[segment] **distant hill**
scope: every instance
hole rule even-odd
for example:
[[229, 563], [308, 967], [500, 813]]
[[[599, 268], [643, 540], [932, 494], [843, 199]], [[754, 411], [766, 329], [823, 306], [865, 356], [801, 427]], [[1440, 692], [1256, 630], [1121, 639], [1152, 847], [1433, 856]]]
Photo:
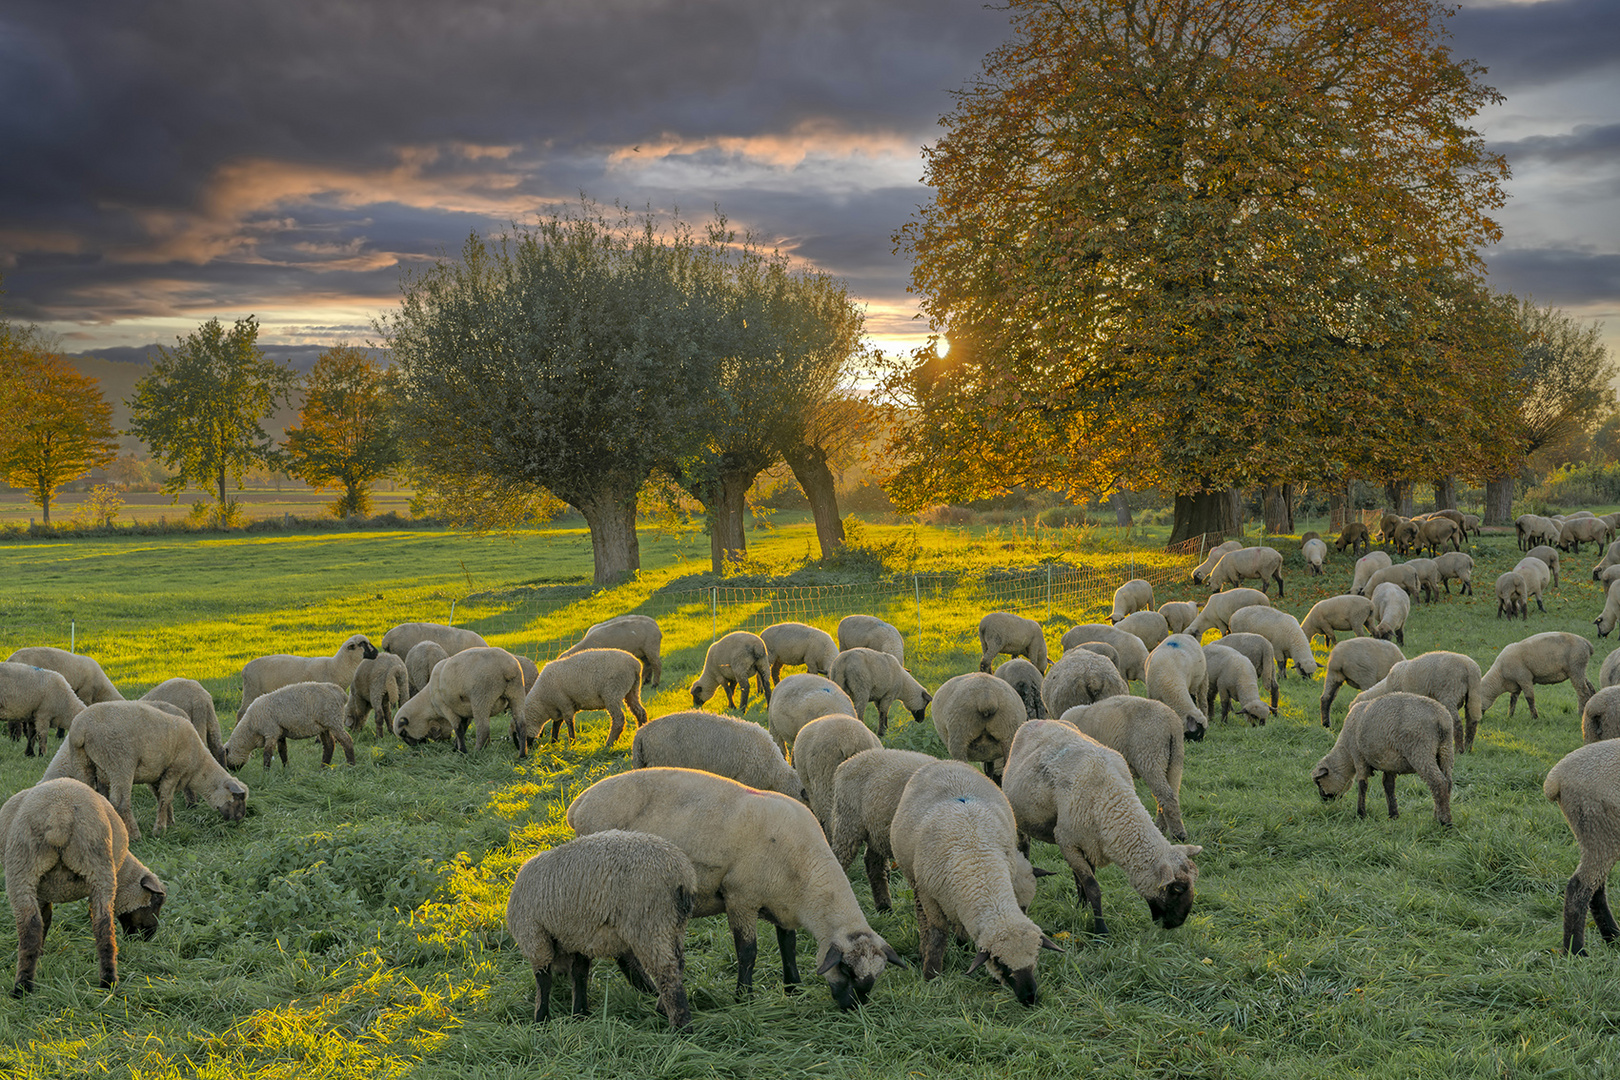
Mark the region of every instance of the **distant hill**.
[[[135, 383], [148, 373], [150, 367], [145, 358], [147, 351], [132, 348], [97, 350], [93, 354], [66, 356], [66, 360], [87, 376], [98, 380], [104, 397], [112, 408], [112, 424], [122, 433], [129, 427], [130, 411], [127, 402], [135, 395]], [[295, 398], [292, 407], [281, 410], [264, 424], [266, 432], [280, 442], [286, 428], [296, 424], [302, 396]], [[121, 435], [120, 444], [123, 449], [144, 455], [144, 444], [132, 435]], [[132, 354], [130, 359], [109, 359], [101, 355], [112, 352]], [[314, 355], [304, 369], [313, 364]], [[141, 354], [139, 359], [133, 358], [136, 353]]]

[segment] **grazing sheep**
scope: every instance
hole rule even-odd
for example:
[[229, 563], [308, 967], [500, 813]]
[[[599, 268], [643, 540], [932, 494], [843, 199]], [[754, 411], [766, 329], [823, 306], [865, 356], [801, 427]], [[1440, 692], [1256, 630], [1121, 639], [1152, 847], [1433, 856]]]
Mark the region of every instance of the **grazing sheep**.
[[1578, 844], [1581, 859], [1564, 892], [1563, 947], [1569, 955], [1585, 955], [1585, 932], [1588, 909], [1605, 944], [1614, 944], [1620, 932], [1606, 898], [1606, 881], [1615, 862], [1620, 859], [1620, 763], [1620, 741], [1606, 740], [1578, 747], [1555, 764], [1546, 777], [1542, 790], [1548, 799], [1558, 804]]
[[661, 680], [661, 654], [662, 632], [656, 621], [647, 615], [625, 614], [590, 626], [583, 638], [559, 655], [567, 656], [590, 649], [615, 648], [629, 653], [642, 661], [644, 685], [658, 686]]
[[1230, 620], [1236, 612], [1247, 607], [1271, 607], [1269, 598], [1259, 590], [1240, 588], [1212, 595], [1204, 605], [1196, 619], [1186, 628], [1185, 633], [1200, 641], [1205, 633], [1212, 628], [1224, 635], [1230, 632]]
[[1266, 637], [1253, 633], [1228, 633], [1219, 639], [1219, 644], [1238, 652], [1249, 660], [1254, 669], [1258, 685], [1269, 690], [1270, 708], [1273, 713], [1278, 712], [1279, 690], [1275, 648]]
[[1089, 623], [1075, 626], [1063, 634], [1061, 643], [1065, 653], [1089, 642], [1101, 642], [1110, 646], [1117, 653], [1119, 670], [1125, 679], [1139, 681], [1144, 678], [1148, 649], [1138, 637], [1108, 624]]
[[1602, 558], [1592, 569], [1592, 579], [1596, 581], [1601, 580], [1604, 571], [1620, 564], [1620, 541], [1616, 541], [1608, 545]]
[[1132, 775], [1144, 780], [1156, 801], [1158, 812], [1155, 824], [1166, 837], [1184, 841], [1188, 838], [1178, 799], [1185, 754], [1182, 720], [1175, 710], [1159, 702], [1143, 698], [1122, 697], [1108, 699], [1095, 705], [1074, 707], [1059, 718], [1083, 733], [1122, 755]]
[[1531, 549], [1525, 556], [1540, 559], [1547, 566], [1549, 573], [1549, 582], [1552, 587], [1558, 587], [1560, 582], [1560, 556], [1558, 550], [1550, 546], [1542, 545]]
[[1235, 612], [1228, 623], [1233, 633], [1254, 633], [1266, 638], [1273, 647], [1278, 678], [1285, 678], [1287, 662], [1291, 659], [1299, 675], [1306, 678], [1313, 677], [1318, 669], [1309, 643], [1295, 618], [1287, 612], [1268, 607], [1250, 607]]
[[992, 672], [994, 659], [999, 655], [1025, 656], [1043, 675], [1049, 663], [1043, 628], [1039, 622], [1002, 611], [988, 613], [980, 620], [978, 631], [982, 652], [978, 670], [984, 673]]
[[1209, 550], [1204, 560], [1191, 573], [1191, 579], [1194, 584], [1203, 584], [1207, 576], [1227, 553], [1243, 549], [1243, 542], [1238, 540], [1224, 542]]
[[1017, 658], [1006, 661], [995, 669], [994, 675], [1011, 685], [1023, 701], [1028, 719], [1045, 718], [1047, 712], [1043, 695], [1044, 679], [1036, 666], [1023, 658]]
[[1415, 773], [1427, 783], [1433, 795], [1435, 817], [1442, 825], [1451, 826], [1450, 796], [1454, 754], [1452, 735], [1454, 717], [1442, 704], [1426, 696], [1395, 691], [1368, 701], [1356, 700], [1348, 712], [1335, 745], [1317, 764], [1311, 775], [1324, 801], [1329, 801], [1347, 790], [1352, 779], [1358, 782], [1358, 816], [1365, 818], [1368, 783], [1374, 771], [1382, 772], [1389, 818], [1398, 817], [1394, 780], [1398, 774]]
[[1432, 651], [1414, 658], [1397, 662], [1381, 680], [1364, 690], [1355, 701], [1369, 701], [1388, 693], [1399, 691], [1419, 694], [1433, 699], [1445, 706], [1452, 717], [1456, 753], [1471, 752], [1481, 712], [1481, 673], [1478, 663], [1466, 655], [1445, 651]]
[[139, 700], [154, 703], [164, 703], [176, 706], [188, 717], [211, 754], [219, 763], [224, 764], [224, 747], [219, 720], [211, 693], [198, 681], [185, 678], [171, 678], [148, 691]]
[[1608, 686], [1597, 690], [1587, 702], [1581, 717], [1583, 740], [1588, 743], [1620, 737], [1620, 687]]
[[228, 821], [241, 821], [249, 789], [234, 778], [214, 759], [188, 719], [154, 703], [121, 701], [98, 703], [78, 715], [43, 775], [44, 780], [71, 776], [102, 792], [118, 813], [132, 841], [142, 837], [131, 808], [134, 784], [150, 784], [158, 802], [153, 832], [161, 835], [173, 822], [173, 802], [176, 791], [187, 791], [202, 798]]
[[1482, 520], [1479, 515], [1465, 514], [1461, 514], [1462, 524], [1466, 534], [1471, 534], [1477, 537], [1482, 536]]
[[1154, 607], [1154, 593], [1151, 583], [1143, 579], [1132, 579], [1121, 586], [1114, 592], [1112, 609], [1109, 619], [1110, 623], [1117, 623], [1127, 616], [1140, 611], [1151, 611]]
[[17, 649], [6, 661], [58, 672], [64, 676], [76, 696], [86, 705], [109, 701], [124, 700], [124, 697], [110, 681], [98, 663], [91, 657], [51, 647], [38, 646]]
[[1526, 514], [1518, 517], [1515, 523], [1519, 549], [1527, 551], [1540, 544], [1557, 545], [1560, 539], [1561, 529], [1559, 523], [1542, 516]]
[[882, 748], [879, 740], [864, 723], [852, 716], [835, 715], [819, 718], [806, 725], [796, 741], [793, 767], [800, 779], [809, 804], [830, 840], [834, 807], [834, 773], [843, 762], [863, 751]]
[[835, 714], [856, 715], [856, 709], [846, 693], [831, 679], [821, 675], [800, 673], [788, 676], [776, 685], [767, 712], [767, 726], [777, 749], [785, 755], [788, 747], [806, 724], [820, 717]]
[[433, 670], [439, 662], [447, 658], [449, 654], [438, 642], [429, 640], [418, 643], [411, 648], [406, 658], [406, 663], [408, 678], [408, 697], [414, 697], [427, 687]]
[[797, 622], [786, 622], [771, 625], [762, 630], [759, 637], [765, 643], [772, 684], [780, 682], [782, 668], [786, 665], [804, 665], [810, 674], [827, 675], [839, 650], [833, 637], [821, 629]]
[[1336, 644], [1335, 631], [1346, 632], [1353, 636], [1359, 632], [1371, 635], [1373, 631], [1373, 606], [1371, 600], [1351, 593], [1327, 598], [1316, 603], [1301, 622], [1301, 630], [1309, 640], [1319, 634], [1324, 638], [1327, 647], [1330, 651]]
[[1620, 685], [1620, 649], [1616, 649], [1607, 655], [1600, 668], [1599, 687], [1605, 687]]
[[1000, 777], [1008, 748], [1017, 729], [1028, 720], [1022, 700], [1008, 684], [990, 675], [974, 672], [949, 679], [936, 690], [933, 703], [934, 728], [953, 759], [966, 762], [981, 762], [986, 775], [993, 779]]
[[1498, 576], [1495, 585], [1495, 594], [1498, 600], [1497, 618], [1501, 618], [1504, 613], [1510, 619], [1519, 613], [1527, 623], [1528, 618], [1527, 585], [1523, 575], [1515, 571], [1509, 571]]
[[48, 729], [68, 732], [73, 719], [86, 707], [72, 689], [66, 677], [58, 671], [17, 662], [0, 662], [0, 719], [13, 726], [14, 737], [17, 725], [26, 731], [25, 756], [46, 755]]
[[1406, 563], [1417, 575], [1422, 601], [1426, 603], [1437, 602], [1441, 589], [1437, 560], [1428, 558], [1410, 558]]
[[1446, 594], [1450, 596], [1449, 581], [1455, 579], [1460, 581], [1460, 595], [1472, 595], [1471, 581], [1474, 564], [1473, 556], [1460, 552], [1449, 552], [1438, 556], [1434, 561], [1436, 574]]
[[698, 769], [733, 779], [750, 787], [777, 792], [808, 803], [808, 796], [801, 774], [789, 765], [766, 731], [757, 724], [719, 714], [697, 711], [669, 713], [640, 725], [631, 743], [630, 764], [632, 768], [665, 767]]
[[1386, 640], [1393, 636], [1398, 644], [1404, 648], [1404, 626], [1410, 614], [1411, 599], [1403, 588], [1394, 582], [1383, 582], [1374, 589], [1372, 600], [1374, 617], [1377, 621], [1374, 627], [1374, 636]]
[[481, 636], [470, 630], [429, 622], [411, 622], [396, 625], [383, 635], [380, 649], [408, 660], [409, 654], [416, 645], [424, 641], [434, 641], [449, 655], [470, 648], [488, 647], [488, 642]]
[[1072, 651], [1090, 651], [1107, 659], [1115, 668], [1116, 672], [1120, 672], [1122, 676], [1120, 653], [1107, 643], [1098, 641], [1096, 642], [1082, 642]]
[[1177, 601], [1159, 605], [1158, 612], [1165, 620], [1170, 633], [1184, 633], [1200, 612], [1198, 605], [1189, 601]]
[[1235, 585], [1245, 580], [1256, 579], [1260, 582], [1262, 594], [1266, 592], [1269, 581], [1275, 581], [1279, 588], [1279, 598], [1284, 597], [1284, 585], [1282, 575], [1283, 555], [1275, 549], [1261, 546], [1244, 548], [1225, 554], [1210, 573], [1208, 583], [1211, 588], [1218, 591], [1227, 585]]
[[1156, 648], [1171, 632], [1168, 622], [1161, 613], [1150, 611], [1135, 612], [1114, 624], [1116, 629], [1134, 635], [1140, 639], [1148, 650]]
[[1017, 900], [1014, 879], [1020, 868], [1015, 817], [1005, 795], [992, 783], [957, 761], [940, 761], [919, 768], [909, 779], [889, 829], [895, 857], [915, 894], [924, 981], [942, 972], [948, 935], [959, 926], [979, 950], [968, 972], [985, 965], [997, 981], [1009, 986], [1020, 1003], [1031, 1007], [1037, 999], [1035, 965], [1042, 947], [1062, 952], [1024, 913]]
[[1226, 722], [1231, 710], [1231, 703], [1234, 698], [1238, 700], [1241, 712], [1248, 717], [1251, 724], [1264, 725], [1272, 712], [1260, 695], [1255, 668], [1246, 656], [1222, 643], [1213, 643], [1203, 648], [1208, 680], [1208, 691], [1204, 711], [1212, 720], [1215, 701], [1218, 695], [1222, 704], [1221, 721]]
[[1208, 721], [1201, 708], [1208, 695], [1208, 678], [1201, 647], [1190, 635], [1171, 635], [1154, 650], [1148, 660], [1145, 684], [1147, 697], [1170, 707], [1182, 720], [1186, 737], [1197, 741], [1203, 737]]
[[1199, 868], [1190, 860], [1203, 850], [1197, 845], [1171, 845], [1157, 828], [1135, 792], [1125, 758], [1069, 725], [1054, 721], [1032, 721], [1021, 728], [1010, 752], [1003, 788], [1015, 812], [1019, 831], [1028, 837], [1055, 844], [1074, 873], [1078, 895], [1092, 907], [1094, 933], [1107, 936], [1096, 871], [1112, 862], [1118, 864], [1133, 888], [1146, 900], [1153, 919], [1169, 930], [1181, 926], [1191, 911]]
[[1372, 575], [1391, 566], [1394, 562], [1386, 551], [1370, 552], [1359, 559], [1355, 565], [1350, 593], [1357, 595], [1365, 595], [1365, 585]]
[[[770, 669], [766, 644], [759, 636], [747, 631], [740, 630], [729, 633], [712, 644], [707, 651], [702, 672], [691, 688], [694, 709], [700, 709], [721, 687], [725, 691], [729, 708], [735, 707], [746, 713], [749, 695], [749, 679], [755, 677], [768, 707], [771, 694]], [[733, 700], [733, 689], [741, 685], [741, 705]]]
[[864, 863], [876, 910], [887, 911], [893, 906], [888, 881], [888, 862], [892, 855], [890, 826], [907, 782], [917, 770], [939, 759], [921, 752], [879, 748], [862, 751], [837, 766], [833, 776], [832, 851], [846, 872], [863, 843], [867, 846]]
[[1315, 537], [1302, 541], [1302, 554], [1309, 573], [1314, 576], [1320, 576], [1323, 572], [1323, 566], [1327, 553], [1327, 547], [1324, 541]]
[[1597, 635], [1600, 639], [1606, 637], [1614, 628], [1620, 617], [1620, 582], [1611, 584], [1608, 588], [1604, 606], [1594, 623], [1597, 628]]
[[655, 992], [673, 1031], [690, 1027], [690, 1012], [682, 978], [685, 930], [694, 905], [695, 870], [680, 847], [661, 837], [643, 833], [609, 830], [575, 839], [527, 859], [514, 879], [506, 908], [506, 926], [531, 967], [536, 980], [535, 1023], [550, 1019], [549, 1001], [554, 971], [571, 979], [573, 1016], [588, 1016], [587, 989], [591, 959], [614, 957], [633, 986]]
[[1606, 587], [1611, 584], [1616, 580], [1620, 580], [1620, 566], [1612, 566], [1602, 571], [1598, 580]]
[[53, 905], [88, 898], [91, 924], [97, 944], [101, 987], [108, 990], [117, 980], [117, 940], [113, 923], [115, 915], [126, 934], [139, 932], [148, 940], [154, 935], [167, 890], [162, 881], [128, 851], [129, 838], [124, 824], [108, 800], [75, 778], [48, 779], [12, 795], [0, 808], [0, 842], [3, 846], [5, 885], [17, 928], [18, 955], [13, 995], [33, 992], [39, 957], [53, 920]]
[[868, 923], [812, 812], [804, 804], [777, 793], [759, 791], [707, 771], [648, 767], [605, 777], [574, 799], [567, 811], [567, 822], [581, 837], [614, 828], [654, 833], [672, 841], [686, 853], [697, 873], [692, 917], [727, 914], [738, 957], [738, 997], [752, 992], [758, 918], [768, 917], [776, 926], [787, 987], [799, 982], [796, 954], [797, 929], [808, 928], [818, 941], [817, 973], [826, 977], [839, 1008], [848, 1009], [864, 1003], [887, 963], [904, 964], [896, 952]]
[[1349, 522], [1343, 528], [1335, 544], [1335, 550], [1341, 553], [1348, 547], [1354, 557], [1358, 551], [1365, 552], [1370, 544], [1369, 532], [1365, 524], [1358, 522]]
[[376, 733], [380, 737], [392, 731], [392, 715], [409, 696], [409, 677], [405, 661], [393, 653], [380, 652], [376, 658], [363, 661], [356, 671], [350, 687], [345, 710], [346, 727], [352, 731], [363, 725], [367, 715], [374, 712]]
[[1389, 544], [1393, 541], [1400, 526], [1409, 520], [1397, 513], [1390, 511], [1386, 511], [1381, 515], [1380, 524], [1380, 542]]
[[1560, 528], [1556, 546], [1561, 550], [1579, 552], [1581, 543], [1605, 544], [1613, 540], [1615, 529], [1601, 518], [1590, 518], [1577, 518], [1563, 522]]
[[361, 662], [366, 659], [374, 659], [378, 651], [364, 634], [351, 635], [331, 657], [310, 657], [282, 654], [263, 656], [251, 661], [242, 668], [243, 696], [237, 711], [239, 715], [246, 711], [257, 697], [285, 686], [303, 682], [329, 682], [347, 691]]
[[1330, 711], [1332, 703], [1342, 685], [1348, 684], [1358, 690], [1365, 690], [1382, 681], [1393, 667], [1405, 659], [1403, 652], [1395, 643], [1376, 638], [1354, 638], [1341, 642], [1333, 648], [1328, 658], [1321, 701], [1322, 727], [1331, 729]]
[[1549, 631], [1504, 646], [1481, 682], [1482, 712], [1487, 711], [1503, 691], [1510, 694], [1509, 718], [1513, 715], [1518, 697], [1522, 692], [1533, 719], [1539, 719], [1535, 706], [1533, 686], [1570, 681], [1577, 694], [1577, 711], [1583, 711], [1594, 690], [1586, 676], [1586, 669], [1593, 651], [1592, 643], [1572, 633]]
[[889, 653], [903, 668], [904, 664], [904, 652], [903, 639], [897, 628], [877, 617], [866, 615], [850, 615], [842, 619], [838, 626], [836, 636], [840, 653], [855, 648], [867, 648]]
[[888, 652], [862, 647], [856, 647], [842, 651], [834, 662], [831, 678], [853, 703], [855, 717], [864, 718], [868, 702], [877, 703], [878, 721], [877, 733], [881, 737], [886, 734], [889, 712], [894, 701], [899, 700], [912, 714], [916, 721], [921, 721], [933, 696], [902, 667], [900, 661]]
[[1461, 525], [1446, 518], [1433, 518], [1419, 523], [1415, 537], [1415, 546], [1417, 551], [1430, 550], [1437, 556], [1445, 545], [1450, 544], [1453, 550], [1460, 550], [1466, 540], [1466, 535]]
[[1396, 584], [1406, 592], [1411, 600], [1418, 601], [1422, 590], [1422, 580], [1417, 570], [1408, 563], [1400, 563], [1377, 571], [1370, 575], [1358, 591], [1358, 595], [1372, 596], [1380, 585], [1387, 583]]
[[1525, 583], [1525, 595], [1526, 609], [1530, 598], [1534, 599], [1540, 611], [1546, 612], [1542, 597], [1545, 590], [1550, 584], [1551, 570], [1540, 558], [1527, 556], [1514, 566], [1513, 571], [1520, 574]]
[[[624, 708], [628, 708], [639, 726], [647, 722], [647, 715], [640, 699], [641, 661], [634, 656], [619, 649], [591, 649], [552, 661], [543, 668], [522, 705], [523, 742], [519, 747], [520, 755], [526, 754], [528, 738], [538, 737], [548, 720], [552, 725], [550, 741], [555, 742], [562, 726], [566, 721], [571, 741], [576, 737], [574, 715], [581, 710], [606, 710], [612, 720], [605, 748], [611, 748], [624, 729]], [[520, 725], [514, 724], [514, 734]]]
[[[510, 736], [521, 757], [527, 756], [528, 740], [537, 736], [545, 720], [535, 721], [527, 708], [528, 694], [521, 662], [506, 650], [496, 647], [476, 647], [457, 652], [436, 664], [424, 691], [425, 701], [413, 705], [414, 697], [395, 714], [394, 731], [411, 746], [429, 739], [454, 739], [458, 752], [466, 753], [465, 731], [472, 725], [476, 733], [475, 749], [482, 750], [489, 744], [491, 716], [506, 712], [511, 716]], [[620, 664], [615, 670], [627, 669], [629, 664]], [[570, 714], [570, 738], [573, 733]]]
[[329, 766], [336, 745], [342, 745], [349, 765], [355, 765], [354, 743], [345, 725], [348, 694], [343, 688], [324, 682], [304, 682], [282, 687], [256, 698], [251, 706], [240, 714], [225, 747], [226, 765], [232, 769], [241, 769], [253, 752], [262, 747], [264, 768], [270, 768], [274, 754], [279, 752], [284, 768], [288, 765], [287, 739], [319, 738], [322, 746], [322, 763]]
[[1060, 716], [1072, 706], [1091, 703], [1108, 697], [1129, 695], [1128, 686], [1116, 667], [1099, 654], [1082, 647], [1066, 652], [1048, 671], [1042, 685], [1042, 695], [1049, 715]]

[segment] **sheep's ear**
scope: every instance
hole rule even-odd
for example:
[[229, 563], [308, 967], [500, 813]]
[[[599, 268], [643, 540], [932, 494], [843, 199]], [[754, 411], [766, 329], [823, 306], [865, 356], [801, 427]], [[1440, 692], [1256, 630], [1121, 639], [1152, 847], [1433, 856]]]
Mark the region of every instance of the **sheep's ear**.
[[1066, 951], [1047, 935], [1043, 934], [1040, 940], [1040, 948], [1060, 953]]
[[162, 882], [152, 872], [148, 872], [141, 877], [139, 884], [142, 888], [155, 895], [161, 897], [166, 897], [166, 890]]
[[1032, 867], [1033, 876], [1038, 879], [1044, 877], [1057, 876], [1057, 872], [1038, 867]]
[[909, 969], [910, 965], [892, 946], [885, 943], [884, 950], [884, 956], [886, 961], [899, 967]]
[[1174, 850], [1178, 851], [1188, 858], [1201, 854], [1203, 849], [1201, 845], [1173, 845]]
[[816, 974], [824, 976], [840, 964], [843, 960], [843, 952], [839, 945], [834, 944], [829, 947], [827, 954], [817, 969]]
[[1326, 778], [1329, 774], [1329, 769], [1325, 766], [1318, 766], [1312, 773], [1313, 780], [1320, 780]]
[[972, 974], [985, 964], [989, 957], [988, 950], [981, 949], [977, 954], [967, 970], [968, 975]]

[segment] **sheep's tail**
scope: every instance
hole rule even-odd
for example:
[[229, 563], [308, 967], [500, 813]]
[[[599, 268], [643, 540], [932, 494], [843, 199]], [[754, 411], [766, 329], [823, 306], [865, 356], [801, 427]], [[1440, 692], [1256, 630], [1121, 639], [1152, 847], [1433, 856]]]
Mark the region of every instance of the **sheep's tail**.
[[1556, 803], [1560, 801], [1561, 789], [1561, 783], [1560, 770], [1555, 766], [1548, 774], [1544, 782], [1543, 791], [1547, 799]]
[[695, 907], [695, 898], [692, 892], [683, 885], [677, 885], [674, 891], [674, 899], [675, 911], [680, 919], [689, 919]]

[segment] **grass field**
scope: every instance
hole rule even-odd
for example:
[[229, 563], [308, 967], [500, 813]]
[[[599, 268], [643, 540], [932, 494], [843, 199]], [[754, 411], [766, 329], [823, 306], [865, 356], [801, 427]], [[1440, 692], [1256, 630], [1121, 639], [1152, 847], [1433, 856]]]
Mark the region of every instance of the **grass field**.
[[[84, 905], [59, 910], [33, 996], [0, 1009], [0, 1076], [265, 1077], [756, 1076], [765, 1071], [822, 1076], [1599, 1076], [1618, 1066], [1617, 955], [1590, 933], [1591, 958], [1558, 955], [1562, 888], [1577, 860], [1566, 825], [1539, 789], [1547, 768], [1581, 741], [1572, 690], [1543, 687], [1537, 723], [1498, 702], [1485, 716], [1475, 753], [1457, 761], [1451, 830], [1433, 822], [1427, 790], [1411, 776], [1400, 781], [1401, 817], [1387, 822], [1377, 797], [1363, 822], [1350, 802], [1321, 803], [1308, 774], [1334, 738], [1317, 723], [1320, 682], [1286, 681], [1281, 716], [1264, 727], [1220, 726], [1189, 748], [1182, 807], [1202, 873], [1192, 918], [1176, 931], [1158, 929], [1115, 867], [1100, 873], [1111, 938], [1093, 938], [1067, 873], [1044, 880], [1029, 914], [1068, 949], [1040, 960], [1041, 1004], [1025, 1010], [953, 952], [943, 978], [924, 984], [915, 971], [889, 970], [865, 1010], [842, 1015], [814, 977], [800, 995], [783, 994], [773, 947], [764, 945], [753, 1000], [734, 1003], [735, 957], [722, 919], [694, 921], [686, 950], [695, 1028], [679, 1039], [609, 965], [592, 975], [592, 1018], [532, 1025], [533, 980], [503, 929], [505, 891], [524, 857], [568, 837], [561, 810], [589, 782], [625, 766], [627, 743], [605, 752], [606, 714], [587, 714], [579, 739], [518, 762], [506, 743], [463, 758], [442, 743], [413, 749], [362, 731], [358, 766], [322, 769], [313, 743], [293, 743], [290, 770], [248, 765], [249, 817], [228, 826], [203, 805], [177, 809], [178, 826], [135, 847], [171, 888], [157, 937], [122, 942], [119, 986], [101, 993]], [[243, 660], [270, 651], [329, 653], [346, 634], [449, 613], [516, 649], [569, 638], [608, 613], [651, 608], [672, 591], [696, 587], [707, 561], [702, 537], [644, 534], [642, 577], [605, 594], [588, 590], [589, 542], [578, 529], [478, 539], [423, 532], [113, 538], [1, 544], [5, 645], [64, 644], [68, 625], [130, 696], [173, 674], [203, 679], [231, 726]], [[920, 570], [956, 570], [955, 587], [913, 595], [889, 613], [920, 610], [924, 641], [900, 618], [917, 676], [930, 687], [977, 664], [974, 626], [998, 587], [996, 569], [1087, 557], [1118, 581], [1149, 564], [1102, 533], [867, 528], [863, 539]], [[1527, 625], [1495, 620], [1490, 582], [1519, 558], [1509, 535], [1476, 542], [1478, 595], [1413, 610], [1406, 653], [1455, 648], [1487, 665], [1504, 643], [1546, 629], [1591, 636], [1601, 597], [1583, 553]], [[683, 707], [709, 638], [758, 614], [744, 602], [717, 611], [684, 599], [665, 610], [665, 684], [646, 698], [654, 716]], [[1288, 556], [1286, 609], [1298, 615], [1349, 582], [1343, 558], [1320, 580], [1305, 578], [1295, 544], [1278, 541]], [[790, 569], [810, 545], [808, 526], [785, 518], [782, 528], [750, 539], [760, 573]], [[871, 921], [904, 956], [917, 956], [917, 937], [904, 882], [896, 875], [896, 909]], [[32, 784], [42, 766], [14, 744], [0, 755], [0, 793]], [[1099, 612], [1092, 601], [1060, 604], [1047, 621], [1050, 640]], [[929, 724], [891, 727], [889, 745], [943, 752]], [[1036, 844], [1036, 863], [1061, 870], [1055, 849]], [[138, 791], [135, 812], [150, 823], [154, 800]], [[836, 592], [812, 620], [834, 625]], [[802, 934], [800, 964], [810, 971], [815, 943]], [[1158, 600], [1203, 598], [1179, 584]]]

